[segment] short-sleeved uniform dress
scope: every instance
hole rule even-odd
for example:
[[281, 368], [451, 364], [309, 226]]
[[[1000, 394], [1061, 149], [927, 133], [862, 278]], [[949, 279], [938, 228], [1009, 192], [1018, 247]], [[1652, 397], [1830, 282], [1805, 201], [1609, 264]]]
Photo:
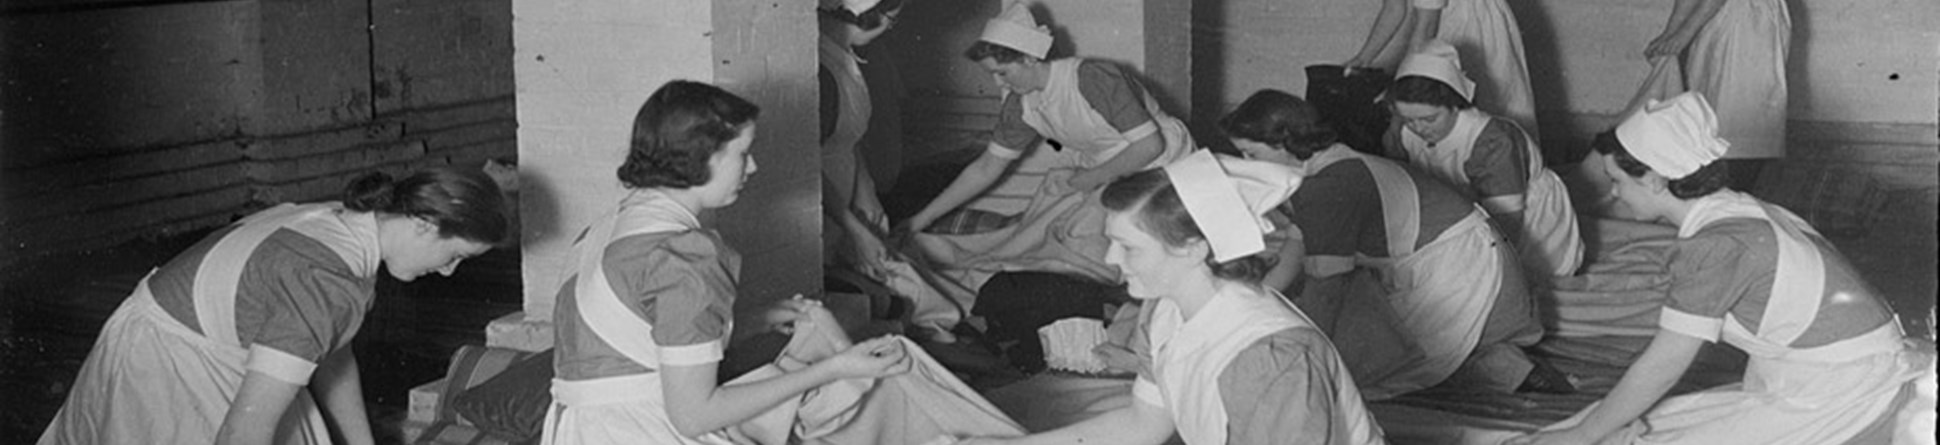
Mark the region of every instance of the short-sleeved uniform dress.
[[[1915, 349], [1907, 342], [1895, 315], [1857, 271], [1805, 222], [1787, 210], [1728, 189], [1698, 199], [1679, 227], [1679, 240], [1673, 245], [1668, 267], [1672, 280], [1659, 325], [1665, 331], [1729, 344], [1747, 352], [1750, 360], [1742, 383], [1666, 399], [1608, 443], [1671, 443], [1694, 444], [1737, 443], [1783, 444], [1883, 443], [1892, 435], [1894, 409], [1915, 391], [1913, 380], [1933, 373], [1934, 357], [1930, 349]], [[1571, 425], [1581, 420], [1581, 414], [1558, 425]]]
[[[247, 373], [255, 370], [285, 383], [306, 386], [319, 360], [349, 344], [373, 303], [379, 258], [375, 214], [349, 211], [334, 203], [297, 205], [288, 204], [261, 211], [196, 243], [145, 278], [109, 319], [60, 412], [41, 437], [39, 444], [212, 443]], [[329, 443], [328, 433], [309, 391], [300, 391], [276, 430], [276, 443]]]
[[1382, 295], [1307, 295], [1302, 298], [1331, 298], [1346, 306], [1384, 301], [1386, 308], [1342, 310], [1325, 326], [1335, 326], [1332, 336], [1345, 352], [1343, 357], [1368, 399], [1380, 400], [1438, 384], [1460, 371], [1465, 382], [1513, 392], [1533, 366], [1518, 348], [1538, 342], [1542, 334], [1531, 295], [1527, 292], [1514, 252], [1488, 222], [1481, 209], [1444, 184], [1415, 169], [1336, 144], [1303, 162], [1308, 174], [1300, 187], [1279, 210], [1291, 223], [1286, 232], [1306, 247], [1305, 272], [1316, 279], [1352, 279], [1347, 273], [1360, 269], [1377, 275], [1383, 286], [1340, 286], [1345, 293], [1376, 292]]
[[1297, 443], [1339, 445], [1384, 444], [1380, 429], [1365, 407], [1352, 379], [1331, 342], [1311, 322], [1276, 293], [1227, 281], [1193, 318], [1184, 318], [1177, 304], [1163, 298], [1143, 305], [1133, 346], [1144, 365], [1133, 384], [1134, 401], [1166, 409], [1186, 444], [1281, 444], [1298, 438]]
[[1718, 135], [1731, 143], [1725, 158], [1775, 158], [1785, 156], [1787, 97], [1786, 62], [1792, 37], [1789, 14], [1785, 0], [1729, 0], [1699, 32], [1687, 50], [1686, 83], [1690, 89], [1704, 95], [1718, 115]]
[[1536, 144], [1513, 122], [1495, 117], [1475, 108], [1457, 111], [1455, 127], [1439, 142], [1429, 142], [1400, 125], [1398, 120], [1390, 128], [1385, 140], [1389, 156], [1406, 160], [1441, 180], [1453, 185], [1469, 199], [1478, 202], [1490, 197], [1523, 194], [1525, 206], [1518, 248], [1526, 271], [1558, 276], [1572, 276], [1582, 263], [1585, 249], [1568, 192], [1560, 178], [1546, 167]]
[[1423, 9], [1441, 9], [1441, 19], [1436, 38], [1446, 41], [1457, 48], [1463, 69], [1477, 85], [1472, 103], [1492, 114], [1513, 120], [1536, 140], [1539, 129], [1519, 25], [1515, 16], [1504, 0], [1412, 0], [1413, 7]]
[[1021, 159], [1011, 172], [978, 198], [965, 205], [966, 214], [1002, 215], [996, 229], [974, 233], [935, 226], [915, 238], [927, 256], [953, 269], [971, 270], [962, 280], [972, 290], [998, 270], [1028, 270], [1067, 273], [1109, 282], [1118, 281], [1117, 270], [1102, 262], [1108, 241], [1103, 237], [1103, 207], [1096, 202], [1098, 192], [1059, 195], [1043, 185], [1051, 171], [1094, 167], [1112, 159], [1135, 141], [1151, 136], [1163, 137], [1162, 153], [1145, 167], [1159, 167], [1191, 151], [1194, 146], [1183, 122], [1164, 113], [1150, 94], [1132, 75], [1112, 63], [1077, 59], [1062, 59], [1049, 62], [1049, 76], [1043, 89], [1025, 94], [1006, 93], [987, 152], [1000, 158]]
[[657, 191], [649, 189], [629, 192], [616, 213], [600, 218], [576, 245], [577, 273], [562, 286], [554, 316], [556, 334], [554, 403], [549, 412], [541, 442], [547, 444], [611, 444], [615, 443], [712, 444], [731, 443], [724, 434], [710, 433], [694, 439], [679, 435], [669, 419], [659, 374], [665, 366], [703, 364], [720, 361], [731, 325], [739, 258], [713, 231], [702, 228], [693, 213]]
[[[875, 197], [868, 193], [856, 194], [864, 190], [874, 190], [873, 181], [865, 167], [869, 160], [863, 159], [860, 146], [872, 118], [872, 106], [870, 89], [864, 79], [861, 67], [862, 61], [849, 47], [823, 35], [818, 42], [818, 76], [821, 88], [823, 114], [821, 145], [823, 182], [848, 199], [865, 200], [856, 205], [867, 214], [861, 216], [870, 223], [886, 224], [886, 217]], [[845, 207], [851, 203], [833, 203], [830, 197], [824, 197], [825, 206]], [[862, 187], [864, 181], [872, 185]]]

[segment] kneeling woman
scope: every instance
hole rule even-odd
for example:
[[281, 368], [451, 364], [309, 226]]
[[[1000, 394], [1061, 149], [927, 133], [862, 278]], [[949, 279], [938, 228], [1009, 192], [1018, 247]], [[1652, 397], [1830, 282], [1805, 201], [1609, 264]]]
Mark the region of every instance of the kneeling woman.
[[[1344, 357], [1369, 400], [1379, 400], [1435, 385], [1445, 380], [1502, 391], [1529, 390], [1564, 393], [1573, 390], [1565, 376], [1529, 358], [1520, 348], [1536, 343], [1543, 333], [1513, 249], [1488, 223], [1482, 210], [1448, 186], [1421, 171], [1384, 158], [1362, 154], [1336, 142], [1335, 134], [1305, 101], [1281, 91], [1265, 90], [1255, 93], [1221, 121], [1222, 128], [1248, 157], [1291, 166], [1308, 173], [1299, 189], [1279, 210], [1292, 221], [1279, 263], [1262, 281], [1270, 289], [1289, 289], [1303, 273], [1310, 278], [1297, 294], [1299, 305], [1321, 319], [1338, 344], [1356, 346]], [[1376, 276], [1383, 286], [1347, 286], [1357, 270]], [[1369, 310], [1334, 310], [1342, 305], [1385, 304]], [[1368, 289], [1378, 295], [1349, 295], [1349, 289]], [[1363, 315], [1394, 313], [1377, 320]]]
[[1271, 229], [1260, 215], [1286, 198], [1299, 181], [1286, 167], [1261, 162], [1218, 158], [1204, 150], [1159, 170], [1149, 170], [1115, 181], [1103, 191], [1103, 203], [1109, 211], [1105, 231], [1112, 242], [1106, 259], [1123, 271], [1133, 296], [1144, 300], [1134, 346], [1145, 365], [1132, 387], [1135, 400], [1131, 405], [1067, 427], [1022, 438], [970, 443], [1162, 443], [1176, 430], [1187, 444], [1279, 444], [1298, 437], [1304, 443], [1345, 444], [1382, 443], [1379, 431], [1331, 342], [1301, 313], [1275, 292], [1255, 284], [1265, 267], [1263, 234]]
[[751, 154], [757, 106], [711, 85], [675, 80], [654, 93], [636, 115], [631, 149], [618, 175], [630, 190], [615, 213], [602, 218], [579, 240], [576, 276], [563, 285], [554, 317], [558, 337], [555, 362], [554, 405], [548, 414], [543, 444], [710, 444], [733, 443], [719, 430], [755, 417], [813, 388], [844, 378], [876, 377], [904, 370], [903, 344], [888, 337], [857, 344], [828, 358], [773, 378], [744, 384], [720, 385], [716, 374], [731, 325], [739, 258], [716, 233], [699, 225], [698, 211], [731, 205], [756, 166]]
[[[1540, 444], [1587, 443], [1782, 444], [1887, 443], [1897, 402], [1916, 389], [1909, 383], [1934, 367], [1932, 351], [1910, 348], [1892, 310], [1852, 265], [1809, 225], [1789, 211], [1725, 187], [1729, 173], [1718, 161], [1729, 145], [1716, 135], [1716, 118], [1701, 96], [1689, 92], [1662, 103], [1652, 104], [1594, 142], [1598, 161], [1612, 179], [1615, 197], [1646, 216], [1677, 225], [1680, 235], [1669, 256], [1670, 285], [1656, 337], [1602, 402], [1543, 432], [1511, 442]], [[1743, 383], [1660, 400], [1691, 363], [1701, 344], [1721, 340], [1751, 355]]]
[[352, 339], [373, 304], [379, 264], [398, 280], [409, 281], [430, 273], [449, 275], [461, 261], [487, 251], [505, 235], [507, 225], [498, 188], [482, 174], [429, 169], [395, 181], [378, 172], [350, 183], [341, 202], [278, 206], [257, 213], [198, 242], [150, 274], [107, 321], [63, 407], [40, 439], [39, 444], [268, 443], [329, 443], [326, 416], [344, 440], [351, 443], [372, 443]]
[[1493, 116], [1476, 108], [1476, 84], [1468, 78], [1455, 49], [1445, 42], [1430, 41], [1422, 50], [1405, 58], [1387, 95], [1396, 119], [1383, 141], [1389, 157], [1402, 159], [1455, 186], [1466, 197], [1481, 204], [1496, 222], [1496, 228], [1517, 244], [1525, 269], [1534, 275], [1527, 277], [1544, 283], [1552, 276], [1571, 276], [1581, 264], [1584, 248], [1567, 190], [1557, 175], [1547, 168], [1534, 138], [1513, 121]]

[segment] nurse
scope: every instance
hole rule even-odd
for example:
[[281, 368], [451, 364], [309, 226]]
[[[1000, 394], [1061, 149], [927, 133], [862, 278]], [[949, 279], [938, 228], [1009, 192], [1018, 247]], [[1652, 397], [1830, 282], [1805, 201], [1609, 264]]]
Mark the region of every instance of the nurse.
[[1019, 438], [970, 440], [969, 444], [1059, 444], [1070, 443], [1159, 444], [1176, 433], [1188, 444], [1279, 444], [1293, 442], [1325, 444], [1383, 444], [1380, 429], [1366, 410], [1352, 378], [1327, 337], [1276, 291], [1256, 284], [1269, 263], [1263, 236], [1273, 228], [1262, 216], [1300, 184], [1290, 168], [1263, 162], [1220, 158], [1202, 151], [1161, 169], [1148, 170], [1116, 181], [1104, 190], [1104, 204], [1110, 210], [1106, 231], [1112, 242], [1107, 260], [1123, 270], [1131, 295], [1146, 302], [1140, 312], [1134, 346], [1143, 365], [1132, 387], [1134, 401], [1127, 406], [1063, 428]]
[[1471, 200], [1478, 201], [1508, 238], [1515, 241], [1525, 269], [1536, 278], [1573, 275], [1581, 264], [1584, 250], [1569, 196], [1560, 178], [1546, 167], [1536, 142], [1515, 122], [1493, 116], [1475, 108], [1476, 86], [1465, 74], [1454, 47], [1432, 40], [1420, 51], [1405, 58], [1385, 99], [1392, 104], [1395, 120], [1384, 140], [1389, 156], [1406, 161], [1451, 184]]
[[1360, 52], [1345, 64], [1350, 67], [1394, 67], [1397, 58], [1419, 50], [1429, 41], [1438, 39], [1449, 43], [1460, 52], [1462, 64], [1477, 79], [1473, 103], [1492, 114], [1513, 120], [1535, 139], [1538, 127], [1519, 25], [1515, 16], [1504, 0], [1383, 0], [1380, 12]]
[[339, 202], [281, 205], [256, 213], [201, 240], [144, 278], [106, 323], [61, 410], [39, 440], [38, 444], [273, 443], [330, 443], [326, 419], [348, 443], [374, 443], [351, 341], [373, 304], [380, 265], [395, 278], [407, 282], [427, 274], [450, 275], [460, 262], [488, 250], [506, 236], [506, 221], [498, 188], [480, 173], [428, 169], [395, 181], [379, 172], [351, 181]]
[[888, 336], [829, 352], [828, 357], [797, 357], [814, 363], [787, 367], [791, 371], [757, 382], [723, 386], [716, 375], [730, 327], [741, 258], [712, 230], [701, 226], [697, 213], [732, 204], [757, 166], [750, 152], [758, 107], [712, 85], [674, 80], [652, 94], [636, 115], [629, 154], [617, 174], [628, 190], [615, 212], [602, 217], [577, 241], [575, 276], [563, 283], [554, 317], [557, 338], [551, 406], [541, 442], [547, 444], [732, 444], [724, 429], [752, 418], [814, 388], [845, 378], [873, 378], [906, 370], [903, 344]]
[[1786, 65], [1792, 36], [1788, 9], [1784, 0], [1676, 0], [1665, 29], [1647, 45], [1645, 53], [1648, 58], [1684, 56], [1685, 83], [1690, 90], [1703, 94], [1718, 112], [1719, 137], [1732, 143], [1724, 157], [1732, 171], [1732, 189], [1751, 191], [1764, 167], [1785, 154], [1787, 99]]
[[[1892, 436], [1894, 411], [1917, 387], [1908, 383], [1934, 370], [1933, 350], [1911, 348], [1891, 308], [1832, 245], [1792, 212], [1725, 187], [1730, 171], [1718, 161], [1730, 144], [1717, 136], [1717, 120], [1702, 95], [1688, 93], [1651, 105], [1596, 141], [1594, 158], [1610, 174], [1616, 198], [1648, 217], [1677, 226], [1678, 238], [1669, 255], [1670, 289], [1659, 319], [1660, 331], [1607, 397], [1579, 414], [1541, 432], [1511, 441], [1516, 444], [1608, 443], [1767, 444], [1884, 443]], [[1721, 340], [1750, 355], [1743, 383], [1664, 399], [1664, 395], [1686, 369], [1702, 344]]]
[[[913, 238], [921, 250], [932, 259], [953, 269], [973, 271], [964, 284], [975, 290], [992, 273], [1003, 270], [1028, 270], [1067, 273], [1105, 282], [1119, 282], [1118, 271], [1104, 264], [1103, 211], [1096, 202], [1097, 191], [1115, 178], [1166, 164], [1194, 148], [1183, 122], [1165, 113], [1132, 74], [1109, 62], [1073, 58], [1046, 60], [1053, 40], [1048, 28], [1038, 25], [1023, 2], [1013, 2], [986, 24], [980, 39], [964, 53], [986, 71], [1006, 90], [989, 146], [946, 189], [905, 222], [903, 232], [924, 231]], [[952, 227], [981, 226], [979, 215], [995, 229], [965, 233]]]
[[[1236, 147], [1250, 158], [1286, 165], [1306, 174], [1301, 187], [1276, 210], [1291, 221], [1278, 263], [1262, 280], [1267, 289], [1291, 290], [1300, 306], [1327, 326], [1337, 345], [1352, 345], [1342, 356], [1369, 400], [1385, 399], [1450, 380], [1503, 392], [1523, 391], [1568, 392], [1574, 390], [1566, 376], [1523, 352], [1544, 334], [1513, 249], [1488, 223], [1482, 210], [1445, 184], [1410, 166], [1358, 152], [1340, 143], [1331, 127], [1321, 122], [1314, 108], [1296, 96], [1271, 89], [1255, 93], [1219, 122]], [[1375, 275], [1383, 286], [1347, 286], [1358, 270]], [[1372, 310], [1337, 310], [1343, 305], [1387, 304]], [[1308, 278], [1304, 286], [1295, 284], [1301, 276]], [[1379, 335], [1391, 331], [1401, 336]]]
[[892, 28], [902, 6], [902, 0], [823, 0], [817, 10], [821, 30], [818, 48], [821, 122], [823, 210], [828, 217], [824, 227], [837, 228], [824, 236], [826, 254], [833, 264], [864, 268], [881, 261], [886, 254], [878, 239], [886, 234], [888, 223], [867, 165], [869, 161], [862, 156], [860, 145], [872, 119], [871, 95], [860, 65], [867, 63], [855, 54], [855, 48], [870, 44]]

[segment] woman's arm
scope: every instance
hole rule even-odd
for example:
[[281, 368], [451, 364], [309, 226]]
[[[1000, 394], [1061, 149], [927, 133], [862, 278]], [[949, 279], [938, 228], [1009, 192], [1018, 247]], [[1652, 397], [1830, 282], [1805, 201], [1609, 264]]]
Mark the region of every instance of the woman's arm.
[[1354, 57], [1344, 64], [1349, 67], [1379, 67], [1387, 65], [1383, 63], [1394, 50], [1396, 38], [1411, 15], [1409, 0], [1382, 0], [1381, 9], [1361, 48]]
[[949, 186], [920, 211], [911, 217], [907, 223], [907, 231], [922, 231], [943, 215], [968, 202], [997, 182], [1005, 172], [1016, 160], [1001, 157], [986, 151], [962, 171]]
[[1495, 222], [1498, 230], [1507, 239], [1515, 243], [1519, 241], [1526, 206], [1524, 194], [1512, 194], [1484, 198], [1480, 203]]
[[337, 432], [348, 444], [355, 445], [373, 444], [374, 440], [362, 394], [360, 372], [352, 347], [346, 346], [327, 356], [317, 369], [311, 384], [317, 395], [319, 403], [335, 427]]
[[220, 445], [239, 444], [262, 444], [271, 442], [282, 416], [294, 399], [296, 392], [302, 388], [299, 384], [281, 381], [259, 371], [249, 371], [245, 376], [236, 396], [217, 433], [216, 443]]
[[1593, 443], [1627, 425], [1641, 416], [1661, 399], [1680, 378], [1693, 361], [1704, 340], [1669, 330], [1660, 330], [1647, 348], [1629, 368], [1611, 393], [1589, 412], [1581, 423], [1570, 428], [1521, 437], [1508, 442], [1514, 444]]
[[1676, 56], [1682, 54], [1695, 38], [1698, 33], [1707, 25], [1723, 6], [1725, 0], [1676, 0], [1671, 14], [1664, 30], [1649, 43], [1645, 51], [1646, 57]]
[[1141, 401], [1135, 401], [1130, 405], [1063, 428], [1022, 437], [1005, 439], [972, 439], [961, 443], [965, 445], [979, 444], [1032, 445], [1091, 444], [1159, 444], [1168, 439], [1175, 430], [1175, 426], [1166, 410]]
[[1142, 170], [1164, 152], [1165, 140], [1162, 132], [1154, 131], [1150, 135], [1133, 142], [1108, 161], [1092, 168], [1082, 170], [1070, 177], [1068, 185], [1075, 191], [1088, 191], [1101, 187], [1118, 178]]
[[1265, 274], [1261, 281], [1263, 287], [1285, 293], [1293, 292], [1293, 286], [1301, 276], [1304, 266], [1303, 262], [1305, 258], [1305, 246], [1303, 240], [1290, 238], [1285, 240], [1277, 256], [1278, 260], [1274, 267]]
[[852, 378], [870, 378], [896, 374], [907, 370], [906, 354], [900, 342], [894, 337], [882, 337], [854, 345], [841, 353], [796, 372], [790, 372], [768, 379], [726, 386], [719, 385], [716, 379], [717, 362], [686, 366], [666, 366], [663, 370], [662, 389], [667, 398], [667, 417], [682, 436], [693, 437], [747, 420], [813, 388], [841, 379]]
[[[1406, 52], [1411, 54], [1423, 47], [1425, 43], [1438, 37], [1441, 15], [1446, 4], [1446, 0], [1426, 2], [1416, 0], [1410, 10], [1411, 31]], [[1433, 7], [1423, 7], [1423, 3], [1432, 3]]]

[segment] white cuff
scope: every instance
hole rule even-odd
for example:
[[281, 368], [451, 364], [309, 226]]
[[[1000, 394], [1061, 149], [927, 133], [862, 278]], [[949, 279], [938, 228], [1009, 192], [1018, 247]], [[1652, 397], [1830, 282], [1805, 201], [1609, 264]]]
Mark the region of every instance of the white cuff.
[[1159, 128], [1156, 121], [1152, 120], [1148, 120], [1147, 122], [1128, 130], [1120, 133], [1129, 142], [1135, 142], [1152, 135], [1158, 132]]
[[245, 366], [246, 371], [256, 371], [283, 382], [302, 386], [308, 384], [317, 364], [292, 354], [260, 344], [254, 344], [250, 347]]
[[690, 345], [660, 347], [660, 358], [663, 365], [674, 366], [690, 366], [722, 361], [724, 348], [721, 339], [711, 341]]
[[1311, 255], [1306, 257], [1304, 267], [1308, 274], [1316, 278], [1323, 278], [1350, 272], [1355, 268], [1355, 259], [1352, 257], [1332, 255]]
[[1141, 375], [1134, 379], [1132, 387], [1132, 393], [1135, 399], [1146, 403], [1153, 406], [1163, 408], [1167, 406], [1163, 398], [1162, 392], [1158, 386], [1150, 381], [1145, 376]]
[[1706, 317], [1695, 315], [1666, 306], [1660, 311], [1659, 327], [1664, 330], [1671, 331], [1712, 342], [1718, 341], [1723, 325], [1723, 319]]
[[1001, 145], [995, 142], [987, 144], [986, 152], [998, 158], [1005, 159], [1019, 159], [1022, 155], [1024, 151], [1017, 149], [1012, 149]]

